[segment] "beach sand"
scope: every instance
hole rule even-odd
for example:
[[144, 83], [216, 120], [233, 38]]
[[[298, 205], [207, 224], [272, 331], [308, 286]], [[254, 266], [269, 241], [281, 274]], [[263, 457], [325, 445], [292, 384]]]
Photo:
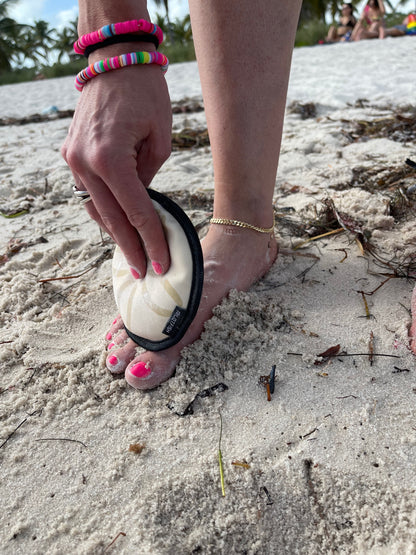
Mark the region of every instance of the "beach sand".
[[[282, 251], [268, 275], [247, 292], [232, 292], [207, 324], [201, 339], [187, 349], [174, 377], [152, 392], [142, 393], [111, 377], [104, 367], [104, 335], [116, 313], [111, 284], [112, 245], [72, 197], [72, 175], [59, 154], [71, 119], [0, 127], [0, 212], [17, 217], [2, 219], [0, 313], [0, 457], [1, 473], [0, 552], [7, 554], [117, 553], [168, 554], [416, 553], [415, 463], [416, 457], [416, 392], [415, 359], [408, 346], [409, 307], [415, 276], [416, 229], [414, 223], [416, 172], [405, 164], [406, 157], [416, 159], [414, 102], [416, 38], [403, 38], [297, 49], [294, 54], [280, 163], [275, 192], [276, 227]], [[209, 147], [175, 151], [151, 184], [180, 203], [203, 235], [212, 209], [213, 179]], [[26, 116], [55, 105], [59, 110], [74, 109], [78, 96], [71, 78], [0, 87], [0, 118]], [[173, 100], [202, 99], [196, 63], [171, 65], [167, 77]], [[174, 130], [205, 128], [205, 115], [201, 112], [174, 115]], [[276, 365], [276, 386], [270, 402], [259, 380]], [[221, 420], [225, 498], [222, 494], [218, 458]], [[318, 355], [337, 345], [341, 355], [321, 360]], [[305, 243], [308, 237], [343, 227], [348, 229]]]

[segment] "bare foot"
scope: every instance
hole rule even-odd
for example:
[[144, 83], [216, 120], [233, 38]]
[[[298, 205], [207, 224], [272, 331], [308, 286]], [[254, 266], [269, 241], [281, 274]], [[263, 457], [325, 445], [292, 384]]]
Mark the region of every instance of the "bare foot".
[[251, 230], [219, 225], [213, 225], [202, 242], [202, 248], [204, 255], [204, 284], [200, 306], [197, 315], [182, 340], [173, 347], [157, 352], [146, 351], [137, 356], [136, 351], [137, 345], [127, 336], [120, 317], [115, 320], [107, 336], [109, 353], [106, 362], [107, 368], [114, 374], [124, 373], [128, 383], [138, 389], [152, 389], [172, 376], [180, 359], [182, 349], [199, 338], [205, 323], [212, 315], [212, 309], [219, 304], [231, 289], [246, 290], [269, 270], [276, 258], [278, 249], [275, 238], [268, 235], [258, 233]]

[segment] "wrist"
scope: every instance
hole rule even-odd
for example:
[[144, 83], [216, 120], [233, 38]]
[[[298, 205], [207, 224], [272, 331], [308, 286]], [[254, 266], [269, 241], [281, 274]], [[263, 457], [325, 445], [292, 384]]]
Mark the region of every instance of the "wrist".
[[157, 51], [154, 45], [150, 43], [146, 42], [132, 42], [130, 43], [124, 43], [116, 44], [98, 49], [92, 53], [88, 58], [88, 64], [94, 63], [103, 59], [121, 55], [126, 53], [143, 51], [152, 52]]
[[144, 19], [149, 20], [149, 14], [147, 8], [147, 0], [123, 0], [116, 2], [112, 0], [102, 0], [98, 1], [86, 0], [79, 0], [79, 11], [78, 30], [79, 36], [89, 33], [111, 23], [136, 19]]

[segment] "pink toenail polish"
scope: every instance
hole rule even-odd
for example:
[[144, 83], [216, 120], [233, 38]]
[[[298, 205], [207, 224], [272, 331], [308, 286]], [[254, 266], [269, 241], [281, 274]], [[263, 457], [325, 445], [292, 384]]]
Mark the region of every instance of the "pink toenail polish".
[[130, 271], [134, 279], [141, 279], [140, 273], [134, 268], [130, 267]]
[[151, 371], [152, 371], [148, 363], [140, 362], [130, 368], [130, 373], [134, 376], [140, 378], [144, 378], [150, 375]]
[[113, 322], [112, 321], [112, 325], [113, 325], [117, 322], [118, 318], [115, 318]]
[[108, 350], [111, 350], [115, 345], [114, 341], [113, 343], [112, 341], [108, 346]]
[[157, 262], [154, 262], [153, 260], [152, 264], [153, 270], [154, 268], [155, 273], [159, 275], [163, 273], [163, 269], [161, 265]]
[[113, 355], [108, 358], [109, 365], [110, 364], [112, 366], [116, 366], [118, 363], [119, 362], [117, 357]]
[[111, 332], [107, 332], [109, 333], [106, 335], [106, 340], [110, 341], [112, 338], [112, 336]]

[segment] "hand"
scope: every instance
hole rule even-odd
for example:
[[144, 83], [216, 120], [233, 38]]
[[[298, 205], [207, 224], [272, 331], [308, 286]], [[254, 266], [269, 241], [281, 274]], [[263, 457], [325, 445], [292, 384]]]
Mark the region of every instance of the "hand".
[[89, 191], [92, 200], [84, 205], [90, 215], [114, 240], [121, 248], [130, 266], [143, 278], [146, 273], [147, 257], [153, 262], [159, 264], [163, 272], [167, 271], [170, 263], [168, 248], [160, 220], [145, 189], [151, 182], [155, 174], [171, 153], [171, 106], [166, 83], [160, 68], [154, 65], [139, 65], [111, 71], [95, 77], [84, 86], [68, 136], [62, 148], [62, 154], [72, 171], [77, 189]]

